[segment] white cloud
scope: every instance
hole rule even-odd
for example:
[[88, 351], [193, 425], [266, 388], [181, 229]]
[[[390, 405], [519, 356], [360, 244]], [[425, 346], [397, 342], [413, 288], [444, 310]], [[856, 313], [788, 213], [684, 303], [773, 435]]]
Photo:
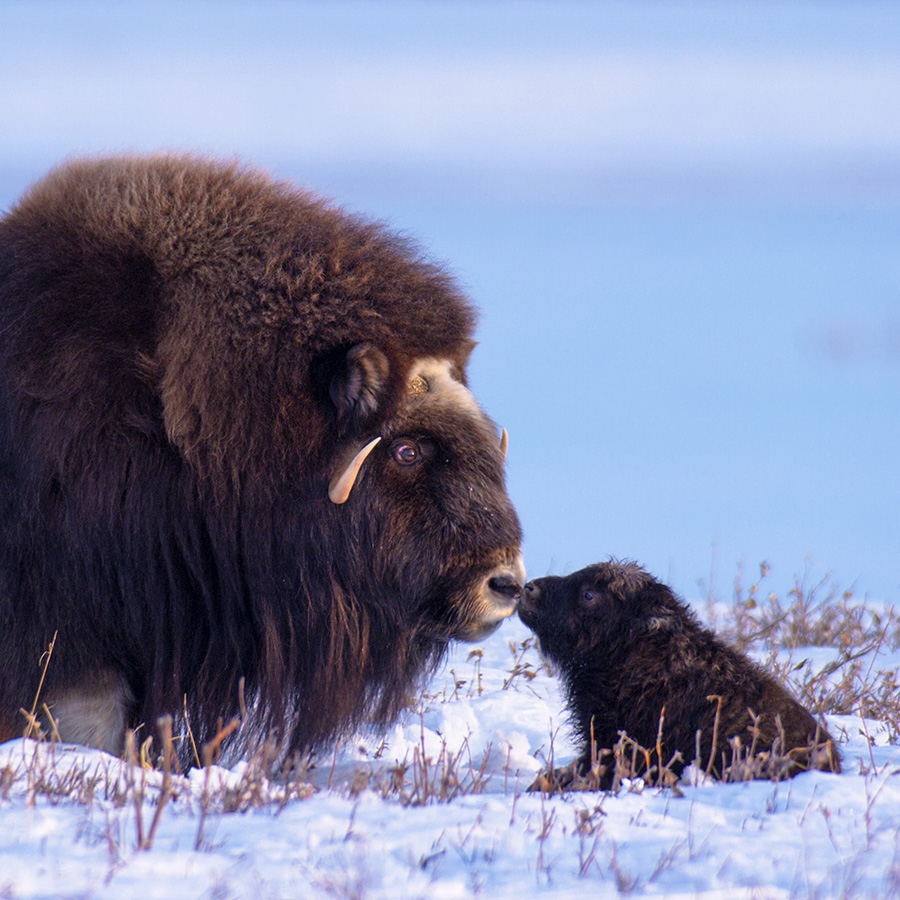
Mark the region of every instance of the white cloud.
[[264, 46], [250, 47], [238, 61], [226, 56], [166, 57], [149, 48], [131, 61], [114, 52], [76, 65], [62, 46], [41, 64], [1, 63], [0, 126], [7, 152], [118, 146], [197, 145], [293, 153], [306, 157], [549, 166], [660, 157], [686, 161], [775, 159], [800, 154], [900, 154], [900, 107], [895, 86], [900, 84], [900, 60], [805, 55], [621, 52], [569, 58], [562, 53], [531, 58], [497, 55], [435, 60], [411, 53], [362, 60], [330, 50], [269, 59]]

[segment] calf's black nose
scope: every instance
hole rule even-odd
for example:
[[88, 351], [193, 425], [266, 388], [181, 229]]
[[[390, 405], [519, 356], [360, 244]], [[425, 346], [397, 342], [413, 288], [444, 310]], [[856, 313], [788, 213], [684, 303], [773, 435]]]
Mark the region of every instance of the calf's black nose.
[[528, 582], [522, 590], [518, 608], [519, 616], [525, 624], [532, 628], [535, 626], [539, 617], [539, 607], [541, 596], [541, 588], [534, 582]]
[[530, 611], [536, 611], [541, 598], [541, 589], [539, 585], [534, 582], [528, 582], [522, 590], [519, 604], [520, 614], [523, 610]]

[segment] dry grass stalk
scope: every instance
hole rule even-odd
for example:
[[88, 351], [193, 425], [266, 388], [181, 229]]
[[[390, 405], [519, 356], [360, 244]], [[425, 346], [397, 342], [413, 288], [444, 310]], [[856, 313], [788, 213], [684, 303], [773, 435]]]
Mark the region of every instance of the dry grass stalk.
[[436, 757], [429, 755], [426, 748], [424, 721], [422, 721], [419, 744], [413, 748], [412, 761], [408, 757], [382, 774], [374, 774], [364, 769], [357, 770], [347, 789], [353, 797], [370, 787], [385, 799], [396, 797], [403, 806], [422, 806], [438, 803], [448, 803], [459, 796], [482, 793], [487, 789], [489, 777], [488, 770], [493, 747], [488, 746], [477, 763], [473, 758], [467, 737], [456, 751], [450, 750], [444, 740]]
[[158, 723], [161, 733], [163, 748], [163, 780], [155, 806], [154, 814], [150, 829], [144, 842], [139, 845], [139, 849], [147, 850], [152, 847], [162, 816], [163, 810], [172, 795], [172, 778], [173, 764], [177, 767], [177, 756], [175, 752], [172, 730], [173, 721], [171, 716], [164, 716], [159, 719]]
[[539, 657], [537, 665], [524, 658], [532, 651], [536, 651], [536, 645], [534, 636], [530, 636], [521, 642], [511, 641], [509, 643], [514, 662], [513, 667], [509, 672], [509, 677], [505, 679], [502, 685], [502, 690], [507, 690], [514, 686], [518, 689], [517, 680], [522, 679], [529, 685], [542, 671], [549, 675], [553, 674], [549, 663]]
[[[705, 771], [706, 776], [709, 777], [713, 766], [718, 746], [719, 729], [721, 713], [724, 698], [720, 695], [711, 695], [706, 698], [711, 702], [715, 701], [717, 705], [713, 729], [712, 741], [709, 759]], [[695, 737], [696, 759], [701, 759], [700, 743], [701, 735], [699, 729]]]
[[[43, 739], [46, 737], [36, 714], [44, 682], [58, 634], [58, 630], [54, 635], [46, 652], [41, 656], [42, 670], [37, 690], [30, 711], [22, 709], [20, 711], [26, 718], [25, 738]], [[58, 738], [58, 732], [51, 716], [52, 730]], [[49, 711], [44, 704], [44, 709], [49, 717]]]
[[204, 745], [203, 754], [205, 772], [203, 789], [200, 802], [200, 813], [194, 849], [199, 850], [203, 844], [204, 828], [211, 805], [212, 797], [210, 786], [212, 767], [219, 754], [223, 742], [238, 728], [240, 723], [235, 717], [226, 727], [220, 729], [211, 741]]

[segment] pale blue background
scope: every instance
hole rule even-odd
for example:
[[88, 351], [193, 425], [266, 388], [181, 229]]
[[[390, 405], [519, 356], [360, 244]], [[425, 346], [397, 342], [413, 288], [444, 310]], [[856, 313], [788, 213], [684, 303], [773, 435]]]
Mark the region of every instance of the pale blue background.
[[700, 579], [725, 597], [741, 561], [748, 581], [763, 559], [773, 564], [772, 587], [782, 590], [806, 570], [810, 584], [832, 572], [839, 586], [896, 602], [900, 594], [900, 3], [469, 2], [257, 3], [0, 3], [0, 207], [7, 208], [28, 183], [67, 154], [176, 148], [240, 156], [411, 233], [456, 273], [483, 312], [471, 383], [487, 410], [510, 431], [509, 486], [525, 525], [529, 573], [565, 572], [611, 554], [638, 559], [690, 597], [701, 595]]

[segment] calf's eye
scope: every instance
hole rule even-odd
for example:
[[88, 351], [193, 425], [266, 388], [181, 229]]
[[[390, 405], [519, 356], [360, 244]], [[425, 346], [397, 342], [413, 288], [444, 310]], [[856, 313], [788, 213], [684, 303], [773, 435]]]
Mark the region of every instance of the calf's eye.
[[394, 459], [399, 465], [408, 466], [414, 464], [419, 460], [421, 453], [419, 446], [414, 441], [402, 440], [395, 443], [392, 447], [392, 454]]
[[584, 602], [589, 604], [594, 602], [595, 594], [592, 590], [588, 589], [584, 589], [582, 593], [582, 598]]

